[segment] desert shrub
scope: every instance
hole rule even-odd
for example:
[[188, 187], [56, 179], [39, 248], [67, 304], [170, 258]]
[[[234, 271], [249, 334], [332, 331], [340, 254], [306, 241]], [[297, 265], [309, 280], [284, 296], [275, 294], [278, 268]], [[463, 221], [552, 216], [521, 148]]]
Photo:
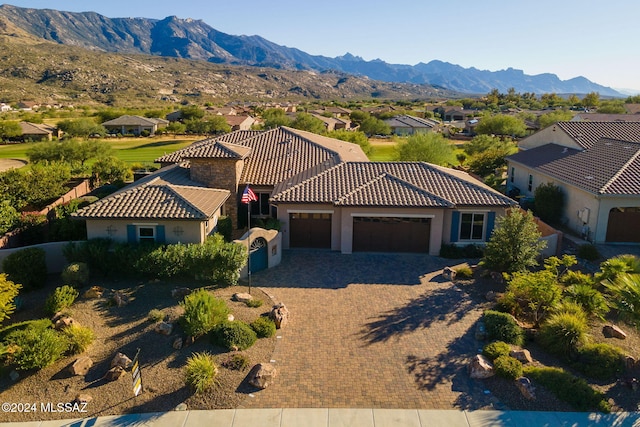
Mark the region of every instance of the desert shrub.
[[16, 331], [23, 330], [28, 328], [32, 328], [36, 330], [42, 330], [53, 327], [51, 320], [46, 318], [41, 319], [29, 320], [15, 323], [6, 326], [0, 329], [0, 341], [4, 341], [9, 335]]
[[226, 321], [219, 324], [213, 329], [211, 339], [213, 344], [223, 347], [230, 350], [235, 349], [240, 350], [244, 350], [251, 347], [257, 339], [257, 336], [253, 329], [247, 324], [241, 321]]
[[187, 359], [185, 378], [186, 383], [193, 388], [196, 393], [202, 393], [215, 384], [216, 377], [218, 373], [218, 368], [212, 355], [206, 352], [204, 353], [195, 353]]
[[609, 307], [605, 298], [601, 292], [587, 284], [576, 284], [570, 286], [564, 290], [565, 299], [566, 298], [580, 305], [586, 314], [595, 316], [601, 318], [609, 311]]
[[216, 298], [210, 293], [203, 288], [186, 296], [180, 304], [184, 309], [184, 314], [181, 321], [186, 333], [191, 336], [196, 337], [202, 336], [212, 330], [219, 323], [226, 320], [229, 310], [224, 300]]
[[[108, 268], [113, 266], [109, 261], [109, 250], [113, 241], [106, 238], [96, 238], [81, 242], [69, 242], [63, 249], [63, 254], [69, 263], [80, 262], [87, 264], [90, 270], [105, 275], [112, 269]], [[115, 263], [116, 268], [113, 270], [117, 271], [121, 267]]]
[[150, 322], [155, 323], [162, 321], [164, 319], [165, 315], [163, 311], [158, 309], [151, 309], [148, 314], [147, 318]]
[[462, 266], [454, 269], [456, 273], [456, 277], [459, 278], [473, 278], [473, 270], [468, 266]]
[[465, 246], [460, 246], [453, 244], [446, 244], [442, 243], [439, 256], [445, 258], [451, 259], [472, 258], [480, 258], [484, 255], [483, 248], [477, 245], [470, 244]]
[[90, 275], [88, 265], [85, 263], [79, 262], [75, 262], [66, 266], [61, 273], [61, 277], [64, 283], [74, 286], [79, 287], [86, 285], [88, 283]]
[[251, 300], [247, 300], [245, 303], [248, 307], [255, 308], [261, 307], [263, 305], [263, 301], [259, 299], [249, 299]]
[[609, 302], [612, 308], [616, 310], [621, 318], [637, 325], [640, 325], [640, 274], [635, 274], [623, 273], [618, 275], [614, 281], [607, 280], [603, 283], [609, 296]]
[[640, 257], [628, 254], [624, 254], [608, 259], [600, 264], [600, 273], [596, 275], [596, 281], [600, 282], [608, 280], [613, 282], [620, 275], [626, 273], [640, 273]]
[[79, 296], [79, 292], [71, 286], [67, 285], [63, 285], [62, 287], [57, 287], [54, 291], [47, 299], [45, 303], [45, 308], [46, 312], [52, 315], [67, 308], [71, 306], [75, 300]]
[[234, 353], [222, 362], [222, 366], [228, 369], [233, 370], [244, 371], [249, 367], [250, 363], [249, 357], [242, 353]]
[[69, 348], [68, 350], [72, 355], [83, 353], [95, 339], [95, 335], [92, 329], [85, 327], [76, 325], [72, 325], [64, 329], [63, 332], [67, 339]]
[[255, 332], [258, 338], [267, 338], [273, 336], [276, 332], [276, 328], [275, 324], [273, 320], [267, 317], [261, 316], [254, 320], [250, 325]]
[[13, 344], [16, 348], [11, 360], [22, 370], [41, 369], [52, 364], [61, 358], [68, 349], [68, 342], [63, 335], [50, 328], [46, 328], [42, 329], [39, 325], [30, 325], [23, 329], [16, 330], [8, 335], [5, 340], [8, 344]]
[[596, 282], [592, 275], [584, 273], [577, 271], [570, 270], [563, 274], [560, 278], [560, 282], [565, 286], [578, 285], [576, 284], [587, 285], [594, 287]]
[[570, 404], [578, 411], [597, 411], [606, 413], [610, 412], [611, 408], [604, 394], [594, 389], [583, 379], [575, 376], [559, 368], [540, 368], [532, 366], [528, 366], [524, 368], [524, 375], [544, 387], [552, 393], [558, 398]]
[[518, 306], [519, 310], [530, 316], [536, 325], [543, 319], [546, 314], [560, 299], [562, 291], [561, 287], [557, 283], [556, 276], [553, 271], [545, 270], [533, 272], [514, 272], [510, 279], [503, 297], [505, 303], [513, 304]]
[[217, 228], [217, 232], [221, 234], [226, 242], [230, 242], [231, 240], [233, 228], [231, 218], [227, 216], [222, 216], [218, 219]]
[[572, 366], [589, 377], [594, 379], [605, 380], [613, 378], [620, 374], [624, 368], [624, 354], [622, 350], [612, 345], [605, 343], [587, 344], [580, 348], [578, 352], [578, 361]]
[[489, 339], [503, 341], [507, 343], [518, 345], [522, 345], [524, 341], [524, 333], [521, 327], [517, 323], [515, 319], [509, 314], [491, 310], [485, 311], [483, 316], [485, 324], [487, 335]]
[[511, 350], [510, 345], [502, 341], [494, 341], [484, 346], [482, 353], [484, 355], [492, 361], [496, 359], [501, 356], [509, 356]]
[[17, 308], [16, 302], [16, 298], [22, 286], [7, 279], [7, 275], [0, 272], [0, 323], [10, 316]]
[[43, 286], [47, 278], [46, 255], [43, 249], [36, 248], [27, 248], [15, 252], [6, 257], [1, 265], [4, 272], [12, 282], [23, 285], [27, 289], [37, 288]]
[[521, 377], [523, 373], [523, 366], [521, 362], [513, 357], [503, 355], [496, 358], [493, 362], [493, 364], [496, 375], [509, 379], [514, 379]]
[[559, 356], [573, 358], [576, 356], [578, 347], [586, 343], [588, 326], [585, 314], [581, 316], [574, 313], [562, 312], [557, 312], [552, 314], [542, 326], [540, 330], [539, 337], [541, 345], [551, 352]]
[[589, 261], [594, 261], [602, 257], [601, 256], [596, 246], [592, 244], [583, 244], [578, 247], [577, 253], [577, 257]]

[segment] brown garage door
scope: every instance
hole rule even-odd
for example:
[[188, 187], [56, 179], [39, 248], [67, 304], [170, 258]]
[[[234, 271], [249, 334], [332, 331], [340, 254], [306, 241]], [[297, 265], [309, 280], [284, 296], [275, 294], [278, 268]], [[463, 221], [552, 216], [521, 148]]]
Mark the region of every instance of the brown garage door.
[[353, 217], [353, 251], [392, 252], [429, 252], [430, 218], [373, 217]]
[[322, 248], [331, 249], [331, 213], [289, 213], [290, 240], [290, 248]]
[[640, 208], [622, 208], [618, 209], [614, 208], [609, 213], [606, 238], [606, 242], [640, 242]]

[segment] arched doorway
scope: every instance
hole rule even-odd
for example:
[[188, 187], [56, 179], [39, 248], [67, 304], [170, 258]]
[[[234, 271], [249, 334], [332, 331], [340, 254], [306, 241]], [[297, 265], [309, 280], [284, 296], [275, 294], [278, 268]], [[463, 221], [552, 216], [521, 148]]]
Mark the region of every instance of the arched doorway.
[[268, 247], [266, 239], [262, 237], [258, 237], [251, 242], [250, 249], [250, 263], [251, 273], [257, 272], [266, 269], [268, 266]]

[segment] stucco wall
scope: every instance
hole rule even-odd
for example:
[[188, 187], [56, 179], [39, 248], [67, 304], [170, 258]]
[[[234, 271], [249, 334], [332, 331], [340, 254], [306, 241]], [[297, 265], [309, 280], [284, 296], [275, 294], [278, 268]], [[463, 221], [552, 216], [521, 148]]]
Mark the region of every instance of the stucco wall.
[[[443, 221], [443, 230], [442, 241], [447, 244], [451, 243], [452, 214], [455, 210], [444, 210]], [[467, 207], [456, 210], [460, 212], [470, 212], [485, 213], [494, 212], [496, 219], [501, 216], [505, 215], [507, 209], [499, 207]], [[466, 245], [477, 242], [460, 241], [455, 243], [459, 245]], [[486, 228], [483, 234], [486, 239]], [[485, 219], [485, 227], [487, 226]]]
[[6, 257], [15, 252], [28, 248], [39, 248], [45, 251], [47, 268], [48, 273], [60, 273], [68, 263], [63, 254], [63, 248], [70, 242], [52, 242], [48, 243], [39, 244], [25, 247], [8, 249], [0, 249], [0, 273], [2, 270], [2, 262]]
[[562, 130], [555, 125], [552, 125], [532, 135], [521, 140], [518, 144], [519, 147], [524, 150], [538, 147], [546, 144], [553, 143], [563, 146], [578, 149], [582, 148], [570, 137]]
[[[275, 230], [267, 230], [257, 227], [251, 229], [251, 233], [245, 233], [241, 238], [233, 241], [246, 247], [250, 247], [251, 243], [256, 239], [263, 238], [267, 241], [267, 246], [268, 268], [272, 268], [280, 264], [282, 257], [282, 252], [283, 248], [282, 243], [282, 233]], [[240, 271], [240, 277], [244, 278], [248, 277], [248, 265], [245, 265]]]
[[[205, 222], [195, 221], [147, 220], [87, 220], [87, 235], [88, 239], [97, 238], [110, 238], [115, 241], [122, 242], [127, 242], [127, 225], [131, 224], [144, 225], [142, 224], [155, 225], [165, 225], [165, 242], [169, 244], [182, 243], [199, 243], [205, 240], [206, 234], [205, 231]], [[112, 235], [107, 231], [111, 227]], [[210, 224], [214, 221], [209, 221]]]
[[596, 231], [593, 235], [594, 243], [604, 243], [606, 239], [606, 229], [607, 229], [609, 213], [612, 208], [619, 207], [640, 207], [640, 195], [635, 196], [629, 196], [625, 197], [619, 196], [611, 197], [613, 196], [600, 196], [600, 207], [596, 221]]
[[280, 204], [277, 206], [278, 218], [281, 224], [282, 244], [284, 249], [290, 249], [289, 218], [289, 213], [302, 212], [332, 212], [332, 250], [340, 250], [340, 235], [341, 221], [339, 217], [338, 210], [332, 204]]

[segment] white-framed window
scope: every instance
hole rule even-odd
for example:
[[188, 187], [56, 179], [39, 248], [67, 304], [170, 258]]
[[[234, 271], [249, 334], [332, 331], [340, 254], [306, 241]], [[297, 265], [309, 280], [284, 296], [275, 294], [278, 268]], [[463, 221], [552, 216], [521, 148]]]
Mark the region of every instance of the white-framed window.
[[462, 212], [460, 215], [459, 240], [462, 241], [484, 241], [486, 217], [486, 213]]
[[137, 236], [139, 242], [156, 242], [156, 230], [155, 226], [137, 226]]

